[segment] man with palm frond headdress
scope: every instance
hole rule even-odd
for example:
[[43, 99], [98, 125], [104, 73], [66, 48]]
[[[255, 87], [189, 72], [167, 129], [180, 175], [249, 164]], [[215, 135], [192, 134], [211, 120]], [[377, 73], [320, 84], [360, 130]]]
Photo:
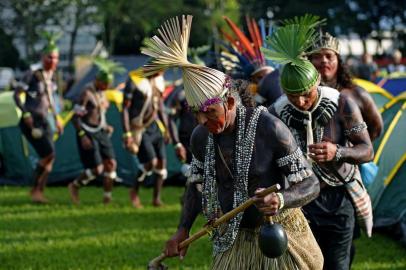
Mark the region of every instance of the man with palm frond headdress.
[[278, 117], [288, 126], [301, 149], [312, 163], [313, 170], [320, 182], [321, 189], [320, 194], [316, 199], [303, 207], [306, 216], [323, 253], [324, 259], [324, 269], [349, 269], [350, 249], [354, 225], [354, 210], [359, 204], [353, 194], [361, 194], [362, 190], [354, 188], [356, 167], [357, 164], [370, 161], [373, 157], [373, 150], [365, 122], [356, 103], [346, 95], [342, 95], [335, 89], [328, 87], [320, 86], [320, 75], [312, 63], [304, 57], [304, 53], [317, 38], [317, 32], [313, 27], [319, 24], [317, 17], [308, 15], [285, 22], [285, 26], [278, 28], [267, 41], [271, 49], [264, 49], [265, 56], [284, 65], [281, 71], [280, 79], [285, 95], [280, 98], [269, 108], [270, 112]]
[[[255, 195], [256, 206], [250, 207], [229, 221], [222, 227], [214, 230], [212, 235], [214, 259], [212, 269], [320, 269], [323, 261], [320, 250], [299, 207], [316, 197], [319, 189], [318, 183], [287, 127], [278, 119], [268, 113], [264, 107], [255, 108], [244, 106], [239, 91], [239, 86], [225, 74], [217, 70], [191, 63], [186, 58], [191, 27], [192, 15], [169, 19], [159, 30], [160, 36], [153, 36], [141, 51], [153, 58], [144, 68], [145, 73], [152, 74], [175, 66], [182, 70], [185, 94], [189, 108], [194, 113], [199, 125], [194, 129], [191, 139], [191, 148], [193, 156], [191, 168], [190, 184], [187, 188], [178, 230], [166, 244], [165, 251], [166, 256], [185, 256], [186, 248], [179, 250], [178, 246], [180, 242], [187, 238], [191, 227], [201, 208], [209, 223], [239, 205], [250, 197]], [[281, 224], [287, 233], [289, 241], [288, 250], [278, 258], [272, 259], [262, 254], [257, 241], [259, 228], [263, 221], [264, 215]], [[261, 188], [270, 186], [277, 183], [283, 185], [283, 190], [264, 196], [260, 195]], [[202, 201], [198, 201], [198, 192], [196, 184], [203, 184], [202, 193]]]
[[115, 72], [124, 72], [124, 69], [116, 63], [102, 58], [96, 58], [94, 61], [99, 70], [94, 81], [86, 86], [74, 108], [75, 114], [73, 120], [76, 131], [77, 142], [82, 163], [85, 170], [72, 182], [68, 186], [73, 203], [79, 204], [79, 189], [93, 180], [98, 176], [103, 175], [104, 192], [103, 203], [109, 203], [112, 197], [111, 190], [112, 192], [113, 182], [117, 179], [115, 153], [110, 138], [114, 128], [106, 123], [106, 114], [109, 104], [103, 92], [108, 89], [113, 81]]
[[20, 94], [23, 89], [17, 89], [14, 96], [16, 104], [23, 112], [21, 120], [19, 125], [23, 134], [33, 147], [37, 153], [40, 159], [34, 172], [34, 185], [31, 191], [32, 202], [44, 203], [48, 202], [43, 193], [49, 173], [52, 169], [55, 158], [55, 152], [53, 138], [52, 122], [55, 122], [58, 134], [62, 133], [63, 127], [58, 119], [55, 104], [54, 95], [57, 89], [56, 69], [59, 61], [59, 51], [56, 42], [60, 35], [55, 33], [43, 32], [43, 35], [47, 42], [42, 52], [42, 67], [34, 72], [30, 80], [26, 94], [26, 99], [24, 105], [20, 98]]

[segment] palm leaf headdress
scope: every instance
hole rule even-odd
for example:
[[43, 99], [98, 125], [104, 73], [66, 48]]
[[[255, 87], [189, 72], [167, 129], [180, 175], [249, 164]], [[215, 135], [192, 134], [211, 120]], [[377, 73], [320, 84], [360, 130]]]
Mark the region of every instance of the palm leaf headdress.
[[62, 33], [60, 32], [55, 32], [43, 31], [39, 34], [46, 40], [46, 44], [43, 49], [43, 53], [46, 53], [59, 52], [59, 49], [57, 45], [56, 44], [57, 40], [62, 36]]
[[126, 70], [121, 64], [102, 57], [96, 57], [93, 59], [93, 63], [97, 66], [99, 70], [96, 76], [97, 78], [98, 79], [107, 82], [112, 82], [114, 77], [114, 73], [124, 73]]
[[315, 28], [325, 22], [317, 16], [307, 14], [301, 17], [297, 17], [283, 21], [283, 26], [276, 29], [266, 40], [267, 48], [261, 48], [266, 57], [283, 65], [281, 76], [281, 87], [288, 93], [300, 93], [305, 92], [316, 83], [319, 75], [317, 71], [309, 61], [304, 56], [305, 51], [309, 49], [318, 37], [318, 33]]
[[158, 30], [159, 36], [155, 36], [145, 41], [145, 46], [141, 50], [142, 53], [147, 55], [152, 58], [149, 63], [144, 66], [144, 72], [147, 76], [164, 70], [173, 67], [178, 67], [182, 69], [185, 93], [188, 104], [192, 108], [201, 108], [215, 100], [221, 99], [227, 91], [229, 86], [228, 78], [223, 72], [200, 65], [190, 63], [187, 59], [187, 53], [192, 21], [192, 15], [183, 15], [179, 18], [177, 17], [167, 20]]

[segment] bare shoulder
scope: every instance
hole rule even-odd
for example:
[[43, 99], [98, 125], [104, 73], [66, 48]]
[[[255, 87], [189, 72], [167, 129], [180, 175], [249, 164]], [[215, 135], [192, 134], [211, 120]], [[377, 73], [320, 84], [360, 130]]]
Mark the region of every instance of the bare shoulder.
[[192, 153], [198, 160], [203, 161], [204, 161], [204, 157], [207, 141], [209, 134], [208, 130], [204, 127], [201, 125], [197, 125], [194, 129], [191, 136], [191, 149]]
[[297, 146], [296, 142], [290, 130], [280, 119], [273, 115], [268, 112], [263, 112], [259, 120], [257, 130], [257, 138], [264, 140], [267, 142], [268, 147], [277, 148], [283, 152], [289, 153], [293, 150], [296, 150]]
[[353, 95], [346, 93], [340, 93], [338, 105], [340, 112], [353, 112], [354, 110], [354, 109], [358, 108], [358, 106], [355, 99]]

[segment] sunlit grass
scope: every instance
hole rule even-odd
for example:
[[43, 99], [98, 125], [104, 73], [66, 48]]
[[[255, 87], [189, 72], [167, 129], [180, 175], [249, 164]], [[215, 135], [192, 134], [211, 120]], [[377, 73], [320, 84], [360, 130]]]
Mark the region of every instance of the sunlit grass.
[[[145, 269], [149, 261], [160, 254], [164, 244], [175, 230], [179, 219], [180, 205], [179, 203], [183, 188], [168, 187], [164, 189], [163, 198], [165, 206], [161, 208], [155, 208], [150, 205], [152, 189], [141, 189], [141, 197], [145, 208], [136, 210], [132, 208], [129, 201], [127, 188], [119, 187], [114, 190], [114, 200], [108, 207], [101, 204], [102, 190], [96, 187], [87, 187], [81, 190], [81, 206], [71, 206], [67, 189], [62, 187], [47, 188], [46, 194], [52, 203], [45, 205], [35, 205], [30, 202], [28, 195], [28, 188], [12, 187], [0, 187], [0, 269]], [[377, 235], [370, 240], [363, 238], [357, 241], [357, 255], [355, 260], [354, 269], [406, 269], [406, 251], [397, 243], [385, 237]], [[192, 245], [184, 261], [180, 262], [177, 258], [168, 259], [164, 262], [172, 269], [209, 269], [211, 260], [211, 247], [208, 238], [204, 237]], [[204, 221], [201, 217], [194, 226], [194, 230], [198, 230]]]

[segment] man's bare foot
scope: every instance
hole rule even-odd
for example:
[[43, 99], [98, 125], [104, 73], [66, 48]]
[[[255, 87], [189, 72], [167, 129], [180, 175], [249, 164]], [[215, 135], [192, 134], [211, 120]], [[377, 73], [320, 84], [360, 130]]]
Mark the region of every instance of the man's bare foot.
[[134, 208], [143, 208], [143, 206], [139, 197], [137, 193], [134, 189], [130, 189], [130, 199], [132, 204]]
[[164, 205], [160, 199], [154, 199], [152, 203], [153, 206], [156, 207], [162, 207]]
[[75, 204], [79, 204], [80, 201], [79, 196], [79, 189], [72, 181], [68, 186], [68, 187], [72, 202]]
[[106, 206], [108, 204], [112, 201], [112, 197], [110, 196], [103, 196], [103, 202]]
[[49, 202], [48, 199], [45, 198], [43, 193], [39, 190], [35, 189], [32, 189], [30, 193], [32, 201], [32, 202], [41, 204], [45, 204]]

